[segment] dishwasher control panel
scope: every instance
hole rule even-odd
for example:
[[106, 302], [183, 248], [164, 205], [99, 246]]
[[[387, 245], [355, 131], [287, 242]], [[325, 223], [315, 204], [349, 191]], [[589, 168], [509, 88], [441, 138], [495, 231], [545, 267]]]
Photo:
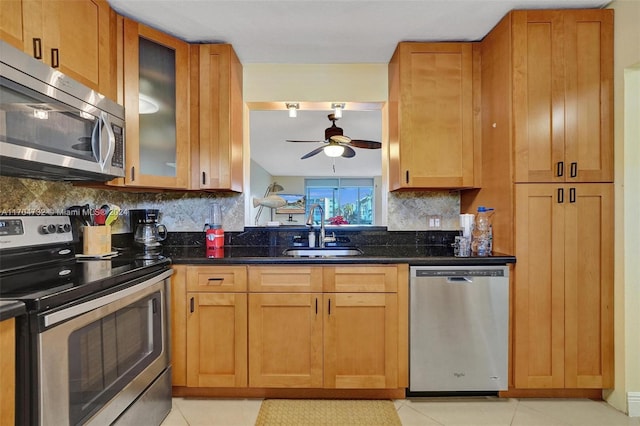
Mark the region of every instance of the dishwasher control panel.
[[508, 270], [503, 268], [491, 269], [449, 269], [445, 270], [435, 269], [424, 269], [412, 268], [416, 277], [443, 277], [466, 276], [489, 277], [503, 277]]

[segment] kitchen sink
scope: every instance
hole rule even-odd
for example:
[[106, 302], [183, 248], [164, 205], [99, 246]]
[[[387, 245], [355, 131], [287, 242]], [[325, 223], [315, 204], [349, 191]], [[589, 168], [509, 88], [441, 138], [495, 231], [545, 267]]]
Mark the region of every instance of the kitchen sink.
[[364, 254], [361, 250], [355, 247], [327, 247], [323, 248], [289, 248], [284, 250], [283, 254], [288, 256], [303, 257], [328, 257], [351, 256], [356, 256]]

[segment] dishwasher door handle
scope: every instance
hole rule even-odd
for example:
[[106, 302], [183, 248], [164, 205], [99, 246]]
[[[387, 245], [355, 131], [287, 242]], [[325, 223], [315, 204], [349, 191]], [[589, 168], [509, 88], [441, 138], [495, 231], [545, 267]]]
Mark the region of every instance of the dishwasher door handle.
[[471, 283], [474, 281], [469, 277], [453, 276], [455, 277], [447, 277], [447, 282], [450, 283]]

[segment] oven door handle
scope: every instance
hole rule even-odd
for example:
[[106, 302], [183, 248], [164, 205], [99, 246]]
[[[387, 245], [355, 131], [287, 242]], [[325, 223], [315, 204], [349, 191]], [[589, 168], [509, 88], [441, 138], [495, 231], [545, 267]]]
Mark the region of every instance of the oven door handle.
[[43, 316], [44, 326], [48, 327], [83, 314], [134, 294], [143, 290], [171, 276], [174, 270], [167, 270], [156, 276], [140, 283], [124, 289], [120, 291], [103, 296], [59, 311]]

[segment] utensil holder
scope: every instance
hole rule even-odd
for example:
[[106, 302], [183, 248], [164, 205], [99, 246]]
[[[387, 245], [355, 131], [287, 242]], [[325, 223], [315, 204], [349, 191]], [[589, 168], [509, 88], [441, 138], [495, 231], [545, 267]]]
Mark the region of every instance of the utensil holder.
[[85, 226], [83, 229], [83, 253], [86, 255], [100, 255], [112, 252], [111, 251], [111, 226]]

